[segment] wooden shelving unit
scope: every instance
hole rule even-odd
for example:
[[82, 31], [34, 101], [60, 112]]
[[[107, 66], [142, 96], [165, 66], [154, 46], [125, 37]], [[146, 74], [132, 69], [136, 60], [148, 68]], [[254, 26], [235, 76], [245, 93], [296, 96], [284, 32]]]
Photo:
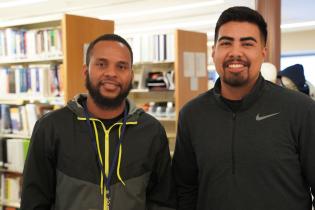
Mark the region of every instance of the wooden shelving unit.
[[[51, 56], [43, 56], [41, 55], [16, 59], [12, 58], [7, 58], [1, 57], [0, 63], [0, 67], [9, 67], [15, 65], [19, 65], [27, 67], [34, 64], [60, 64], [61, 77], [62, 81], [63, 97], [50, 97], [34, 96], [31, 94], [26, 93], [18, 94], [1, 94], [0, 99], [0, 104], [5, 104], [11, 106], [22, 106], [29, 103], [64, 105], [69, 100], [79, 93], [86, 92], [84, 84], [84, 79], [82, 70], [84, 54], [84, 45], [87, 44], [100, 35], [108, 33], [114, 33], [114, 21], [106, 21], [97, 19], [65, 14], [62, 19], [58, 20], [37, 23], [33, 23], [7, 27], [16, 30], [20, 29], [27, 30], [31, 30], [53, 28], [61, 28], [62, 55]], [[29, 139], [30, 136], [26, 134], [25, 135], [1, 133], [0, 129], [0, 141], [10, 141], [10, 139]], [[20, 203], [3, 198], [0, 201], [0, 206], [8, 206], [18, 208]], [[0, 170], [1, 177], [5, 179], [6, 176], [21, 176], [22, 174], [12, 172], [5, 169]], [[6, 30], [6, 28], [0, 28], [0, 30]]]
[[[176, 30], [174, 33], [174, 53], [175, 61], [165, 61], [156, 62], [158, 61], [136, 63], [134, 66], [135, 69], [154, 69], [154, 71], [160, 71], [172, 69], [174, 70], [175, 78], [175, 90], [159, 91], [150, 91], [147, 89], [133, 89], [129, 95], [129, 98], [137, 104], [152, 102], [170, 101], [175, 103], [175, 117], [171, 118], [161, 118], [157, 117], [161, 122], [165, 128], [169, 139], [171, 151], [174, 150], [176, 134], [177, 117], [180, 110], [187, 101], [208, 90], [208, 81], [206, 65], [207, 67], [207, 35], [204, 33], [193, 32], [181, 30]], [[191, 90], [191, 78], [184, 75], [184, 52], [199, 53], [204, 53], [205, 57], [204, 64], [204, 75], [196, 78], [198, 85], [196, 90]]]

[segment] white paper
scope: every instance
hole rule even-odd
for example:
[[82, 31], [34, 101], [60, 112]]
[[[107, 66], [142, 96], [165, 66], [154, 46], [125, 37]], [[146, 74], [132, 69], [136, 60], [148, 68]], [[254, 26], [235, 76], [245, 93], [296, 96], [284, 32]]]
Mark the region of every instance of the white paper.
[[195, 76], [195, 64], [194, 53], [190, 52], [185, 52], [183, 53], [184, 59], [183, 57], [184, 61], [184, 77], [191, 77]]
[[190, 87], [191, 91], [197, 91], [198, 89], [198, 78], [196, 77], [191, 77], [190, 80]]
[[88, 47], [90, 43], [84, 43], [83, 46], [83, 64], [86, 64], [86, 55]]
[[195, 60], [196, 76], [199, 77], [203, 77], [207, 75], [206, 62], [206, 54], [204, 53], [195, 53]]

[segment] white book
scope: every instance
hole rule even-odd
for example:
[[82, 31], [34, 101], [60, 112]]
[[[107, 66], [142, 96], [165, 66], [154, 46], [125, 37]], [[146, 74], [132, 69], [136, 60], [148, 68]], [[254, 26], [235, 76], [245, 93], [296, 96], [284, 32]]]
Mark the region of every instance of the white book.
[[6, 49], [5, 38], [5, 34], [4, 30], [0, 30], [0, 58], [5, 57], [6, 55]]
[[15, 53], [15, 31], [11, 28], [6, 28], [5, 31], [6, 47], [6, 54], [9, 59], [14, 59], [16, 54]]
[[37, 108], [35, 104], [26, 104], [25, 106], [27, 118], [28, 124], [28, 133], [29, 137], [31, 135], [34, 128], [35, 124], [38, 119]]
[[21, 134], [26, 135], [28, 135], [30, 133], [29, 130], [28, 118], [25, 106], [19, 106], [20, 115], [21, 117], [22, 127]]
[[9, 84], [8, 69], [4, 68], [0, 68], [0, 79], [1, 83], [0, 88], [0, 94], [3, 95], [8, 94], [9, 92]]
[[36, 42], [35, 37], [36, 31], [34, 30], [28, 30], [26, 33], [26, 50], [27, 58], [33, 59], [32, 58], [36, 57]]
[[175, 54], [174, 56], [175, 49], [174, 38], [174, 34], [170, 33], [171, 34], [167, 34], [166, 37], [167, 41], [166, 39], [166, 60], [168, 61], [172, 61], [172, 63], [175, 59]]
[[10, 177], [6, 176], [5, 179], [5, 195], [4, 197], [7, 202], [10, 203], [20, 202], [20, 198], [21, 184], [20, 184], [21, 182], [20, 177]]
[[142, 61], [141, 58], [141, 41], [140, 36], [136, 36], [131, 40], [133, 40], [132, 43], [133, 49], [134, 59], [134, 63], [140, 62]]
[[29, 145], [29, 140], [23, 139], [7, 139], [7, 159], [8, 165], [7, 163], [8, 170], [19, 172], [23, 172], [24, 165]]
[[43, 50], [43, 55], [45, 58], [50, 56], [49, 41], [49, 33], [48, 35], [49, 31], [46, 29], [44, 30], [43, 31], [43, 43], [42, 43], [44, 51]]
[[13, 66], [11, 67], [15, 72], [15, 90], [16, 94], [20, 94], [21, 92], [21, 73], [20, 68], [22, 67], [17, 66]]

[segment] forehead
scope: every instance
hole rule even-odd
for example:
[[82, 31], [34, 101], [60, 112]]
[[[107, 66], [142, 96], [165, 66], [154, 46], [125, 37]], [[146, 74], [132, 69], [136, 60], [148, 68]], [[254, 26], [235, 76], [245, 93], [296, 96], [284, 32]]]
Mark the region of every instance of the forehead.
[[242, 22], [232, 21], [226, 23], [221, 26], [218, 32], [218, 38], [225, 36], [231, 37], [237, 39], [237, 38], [246, 37], [253, 37], [258, 39], [260, 36], [260, 32], [258, 26], [252, 23], [246, 22]]
[[117, 41], [107, 40], [103, 41], [101, 41], [95, 44], [92, 51], [91, 50], [91, 55], [95, 57], [103, 56], [110, 57], [117, 57], [121, 59], [126, 59], [130, 60], [131, 58], [131, 56], [128, 47], [121, 43]]

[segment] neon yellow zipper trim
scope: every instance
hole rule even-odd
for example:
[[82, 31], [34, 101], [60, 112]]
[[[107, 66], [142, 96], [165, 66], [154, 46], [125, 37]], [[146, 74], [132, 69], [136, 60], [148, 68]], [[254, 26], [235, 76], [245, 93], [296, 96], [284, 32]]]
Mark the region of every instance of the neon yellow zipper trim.
[[[99, 160], [100, 158], [101, 167], [103, 167], [104, 166], [103, 161], [103, 160], [100, 149], [99, 138], [98, 131], [96, 126], [96, 122], [94, 121], [92, 121], [95, 134], [96, 139], [96, 143], [98, 155]], [[103, 188], [104, 184], [104, 180], [103, 173], [101, 173], [101, 177], [100, 186], [101, 194], [103, 194], [104, 190]], [[106, 172], [105, 173], [107, 176]]]
[[[119, 125], [118, 134], [119, 139], [121, 134], [121, 130], [123, 123], [121, 122], [115, 123], [107, 130], [105, 126], [101, 120], [94, 118], [90, 118], [90, 119], [93, 123], [94, 133], [95, 131], [97, 150], [98, 154], [101, 164], [105, 171], [105, 175], [108, 176], [109, 170], [109, 136], [111, 129], [117, 125]], [[99, 140], [96, 122], [100, 123], [103, 129], [105, 136], [105, 154], [105, 164], [103, 164], [102, 160], [102, 156], [100, 150]], [[104, 184], [104, 178], [102, 172], [101, 174], [101, 179], [100, 184], [101, 194], [103, 194], [103, 209], [105, 210], [109, 210], [109, 208], [107, 204], [106, 190], [107, 189], [103, 188]], [[117, 167], [117, 171], [116, 169], [117, 176], [120, 182], [125, 186], [125, 184], [121, 177], [120, 172], [120, 168], [122, 152], [122, 146], [120, 143], [119, 150], [118, 160]], [[135, 121], [133, 122], [126, 122], [126, 125], [134, 125], [138, 123]], [[87, 118], [78, 117], [77, 119], [80, 120], [87, 120]]]

